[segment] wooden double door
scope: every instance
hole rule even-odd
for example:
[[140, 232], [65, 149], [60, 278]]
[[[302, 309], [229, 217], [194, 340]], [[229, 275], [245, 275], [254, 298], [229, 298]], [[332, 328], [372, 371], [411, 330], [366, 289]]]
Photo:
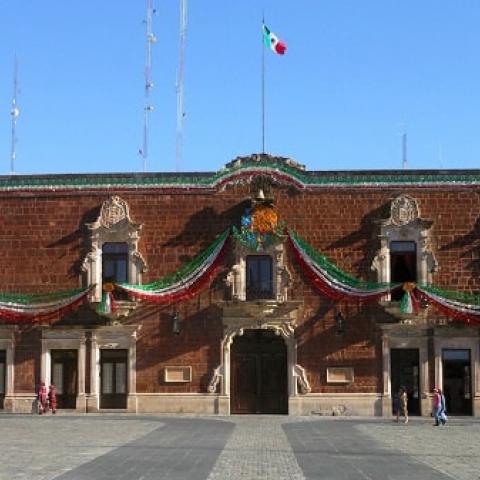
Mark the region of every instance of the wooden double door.
[[63, 349], [61, 350], [51, 350], [51, 382], [56, 386], [57, 400], [57, 408], [62, 409], [76, 409], [78, 374], [78, 354], [77, 350], [69, 350]]
[[287, 353], [287, 349], [283, 339], [270, 330], [246, 330], [242, 336], [235, 337], [231, 349], [231, 414], [288, 414]]
[[408, 396], [408, 411], [410, 415], [420, 415], [420, 390], [419, 367], [419, 349], [391, 349], [391, 378], [392, 400], [392, 410], [394, 414], [398, 405], [398, 394], [401, 387], [405, 388]]
[[100, 399], [100, 408], [105, 409], [127, 409], [127, 372], [128, 350], [113, 349], [115, 350], [101, 350], [100, 355], [101, 372], [100, 385], [101, 390]]

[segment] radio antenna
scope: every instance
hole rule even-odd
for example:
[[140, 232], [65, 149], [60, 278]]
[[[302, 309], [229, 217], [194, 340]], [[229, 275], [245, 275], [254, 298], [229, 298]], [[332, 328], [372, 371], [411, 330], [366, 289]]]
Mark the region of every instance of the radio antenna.
[[10, 112], [11, 118], [11, 142], [10, 165], [10, 174], [15, 174], [16, 147], [17, 141], [16, 132], [16, 128], [17, 122], [20, 112], [18, 105], [18, 62], [15, 54], [14, 63], [13, 92], [12, 104]]
[[156, 41], [156, 37], [153, 32], [153, 17], [156, 11], [153, 7], [153, 0], [147, 0], [146, 5], [146, 17], [144, 21], [145, 25], [146, 43], [144, 77], [145, 75], [144, 98], [143, 121], [143, 140], [142, 147], [139, 152], [143, 159], [143, 171], [147, 172], [147, 165], [149, 142], [149, 120], [150, 114], [154, 109], [150, 100], [150, 93], [153, 87], [152, 72], [152, 46]]
[[407, 134], [405, 130], [402, 136], [402, 169], [407, 169], [408, 164], [407, 159]]
[[185, 51], [187, 27], [187, 0], [180, 0], [180, 26], [179, 49], [179, 62], [178, 66], [176, 87], [177, 99], [177, 114], [176, 137], [176, 171], [179, 171], [182, 162], [183, 148], [183, 127], [185, 115], [184, 102], [184, 71]]

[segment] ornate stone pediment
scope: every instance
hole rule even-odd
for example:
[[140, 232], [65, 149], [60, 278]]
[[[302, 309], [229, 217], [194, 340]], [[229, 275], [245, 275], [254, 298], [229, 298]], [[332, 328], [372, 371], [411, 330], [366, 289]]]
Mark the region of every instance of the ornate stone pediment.
[[299, 163], [289, 158], [283, 157], [274, 156], [269, 154], [263, 153], [258, 153], [247, 156], [240, 156], [225, 165], [225, 168], [240, 168], [241, 166], [248, 165], [254, 163], [265, 163], [281, 165], [285, 165], [291, 168], [301, 171], [305, 171], [305, 165]]
[[432, 226], [432, 222], [421, 218], [417, 200], [409, 195], [401, 194], [392, 200], [390, 206], [390, 217], [379, 221], [380, 225], [383, 227], [405, 227], [410, 226], [418, 228], [427, 229]]
[[407, 195], [402, 194], [393, 200], [391, 204], [391, 214], [390, 219], [392, 224], [399, 226], [405, 225], [417, 219], [419, 216], [418, 208], [416, 200], [412, 198]]
[[132, 230], [138, 231], [143, 227], [139, 224], [135, 224], [130, 218], [129, 209], [127, 202], [117, 196], [112, 196], [104, 201], [101, 208], [100, 213], [96, 221], [87, 225], [88, 229], [94, 231], [100, 228], [110, 229], [118, 224], [122, 222], [129, 224]]

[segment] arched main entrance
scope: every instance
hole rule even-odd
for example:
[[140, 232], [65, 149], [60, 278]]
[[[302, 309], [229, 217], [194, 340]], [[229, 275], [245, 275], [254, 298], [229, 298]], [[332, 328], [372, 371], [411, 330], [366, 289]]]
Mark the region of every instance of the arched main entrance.
[[244, 330], [243, 335], [234, 337], [231, 347], [231, 414], [288, 414], [287, 348], [284, 339], [272, 330], [264, 329]]

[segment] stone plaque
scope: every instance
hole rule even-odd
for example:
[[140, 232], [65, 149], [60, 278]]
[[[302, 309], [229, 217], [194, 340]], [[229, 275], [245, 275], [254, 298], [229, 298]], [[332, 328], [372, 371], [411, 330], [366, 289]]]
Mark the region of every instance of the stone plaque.
[[169, 366], [164, 368], [164, 381], [167, 383], [183, 382], [183, 383], [187, 382], [191, 382], [192, 378], [192, 366]]
[[327, 383], [353, 383], [354, 379], [354, 371], [352, 367], [327, 367]]

